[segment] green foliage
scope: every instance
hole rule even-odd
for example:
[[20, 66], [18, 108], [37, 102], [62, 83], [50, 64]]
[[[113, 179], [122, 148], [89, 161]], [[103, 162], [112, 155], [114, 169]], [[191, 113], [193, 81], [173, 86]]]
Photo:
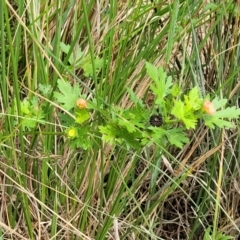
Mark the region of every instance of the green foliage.
[[208, 227], [205, 232], [203, 240], [228, 240], [235, 239], [231, 236], [228, 236], [221, 233], [222, 232], [217, 232], [214, 237], [212, 234], [212, 230], [211, 227]]
[[[76, 52], [74, 53], [76, 54], [71, 53], [71, 54], [68, 61], [69, 61], [69, 64], [72, 65], [76, 62], [77, 66], [78, 65], [80, 60], [83, 58], [84, 54], [84, 51], [83, 53], [79, 47]], [[66, 45], [65, 43], [61, 42], [60, 43], [60, 47], [62, 51], [63, 52], [67, 54], [68, 54], [70, 49], [70, 45], [68, 44]]]
[[195, 113], [201, 109], [203, 102], [204, 101], [200, 98], [200, 94], [199, 91], [197, 87], [195, 87], [187, 94], [189, 95], [184, 95], [184, 101], [180, 100], [174, 100], [174, 104], [172, 109], [171, 112], [176, 118], [182, 121], [185, 125], [187, 129], [193, 128], [193, 130], [196, 126], [198, 115]]
[[145, 128], [147, 119], [149, 115], [145, 108], [143, 110], [140, 104], [135, 107], [131, 109], [126, 109], [126, 110], [115, 108], [112, 109], [114, 116], [116, 111], [116, 116], [105, 126], [99, 126], [100, 131], [103, 136], [103, 140], [112, 144], [124, 144], [127, 149], [132, 148], [137, 149], [140, 145], [140, 140], [142, 137], [142, 132], [139, 130]]
[[[7, 201], [2, 210], [1, 239], [34, 239], [41, 235], [45, 239], [107, 239], [112, 237], [124, 239], [159, 239], [178, 238], [191, 240], [202, 238], [209, 224], [213, 225], [205, 235], [205, 239], [229, 239], [228, 234], [239, 235], [238, 216], [236, 201], [230, 201], [237, 193], [239, 148], [237, 130], [227, 131], [228, 145], [219, 158], [219, 152], [210, 151], [221, 142], [218, 128], [239, 124], [239, 111], [230, 104], [238, 102], [239, 57], [238, 34], [239, 4], [235, 1], [179, 1], [144, 1], [80, 1], [80, 5], [72, 1], [27, 1], [0, 1], [0, 50], [1, 59], [0, 76], [0, 106], [1, 170], [1, 197]], [[214, 100], [212, 95], [207, 99], [213, 102], [215, 111], [208, 112], [203, 108], [205, 91], [222, 96], [227, 96], [231, 93], [231, 103], [221, 99]], [[160, 68], [147, 63], [147, 72], [152, 79], [151, 88], [142, 64], [144, 60], [160, 63], [160, 56], [165, 64]], [[198, 130], [198, 122], [214, 129], [201, 142], [198, 138], [203, 132]], [[187, 170], [191, 163], [206, 153], [209, 158], [194, 162], [194, 171], [179, 174], [178, 167]], [[156, 96], [153, 106], [146, 105], [142, 98], [148, 95], [148, 90]], [[185, 146], [191, 133], [192, 140], [193, 152]], [[87, 100], [87, 107], [75, 103], [78, 98]], [[186, 213], [180, 221], [175, 221], [183, 209]], [[58, 78], [66, 80], [55, 87]], [[71, 79], [83, 84], [75, 87]], [[39, 97], [36, 102], [33, 97], [35, 90]], [[118, 107], [124, 102], [132, 107]], [[197, 90], [196, 85], [201, 86], [203, 95]], [[175, 148], [185, 148], [181, 152]], [[43, 223], [50, 222], [51, 226]]]
[[[214, 114], [208, 114], [203, 108], [204, 101], [197, 87], [192, 88], [188, 93], [181, 96], [182, 91], [178, 85], [173, 83], [171, 77], [168, 77], [162, 67], [158, 69], [150, 63], [146, 62], [147, 72], [154, 82], [149, 86], [155, 95], [155, 108], [160, 109], [163, 120], [162, 126], [149, 126], [149, 120], [152, 112], [146, 108], [141, 100], [136, 96], [132, 90], [128, 89], [128, 92], [135, 106], [129, 109], [124, 109], [117, 107], [111, 107], [108, 111], [104, 111], [107, 124], [98, 126], [98, 130], [102, 135], [102, 140], [110, 144], [114, 145], [118, 144], [123, 146], [128, 149], [132, 148], [136, 149], [146, 144], [150, 145], [155, 143], [164, 146], [173, 145], [181, 149], [189, 140], [185, 134], [185, 130], [196, 128], [198, 119], [202, 118], [208, 127], [213, 128], [215, 125], [219, 127], [231, 127], [231, 123], [221, 118], [235, 119], [240, 115], [240, 110], [232, 107], [216, 111], [224, 106], [228, 102], [224, 99], [215, 98], [212, 103], [208, 100], [209, 104], [214, 104]], [[93, 102], [89, 102], [87, 108], [77, 108], [77, 101], [80, 96], [81, 90], [78, 85], [71, 86], [69, 82], [59, 79], [58, 82], [58, 88], [60, 92], [55, 92], [54, 95], [58, 103], [62, 105], [67, 110], [72, 112], [75, 117], [74, 124], [71, 126], [77, 129], [78, 134], [74, 138], [69, 137], [72, 147], [82, 147], [86, 149], [91, 146], [89, 138], [92, 133], [89, 127], [88, 121], [90, 117], [90, 110], [98, 111]], [[178, 126], [181, 122], [181, 127]]]
[[117, 130], [114, 126], [115, 125], [109, 124], [105, 126], [99, 126], [99, 129], [103, 136], [103, 138], [102, 136], [103, 140], [111, 144], [114, 144], [116, 139], [116, 131], [117, 133], [116, 129]]
[[196, 126], [197, 118], [194, 116], [192, 111], [188, 110], [186, 105], [185, 105], [183, 101], [179, 100], [175, 100], [174, 102], [174, 106], [171, 112], [176, 118], [182, 121], [185, 125], [187, 129], [192, 128], [194, 129]]
[[118, 144], [123, 146], [128, 149], [132, 148], [137, 149], [139, 146], [140, 148], [140, 142], [138, 138], [140, 136], [136, 131], [135, 133], [131, 132], [128, 131], [127, 128], [122, 127], [117, 125], [118, 124], [112, 125], [114, 124], [108, 124], [105, 126], [99, 126], [99, 129], [102, 134], [102, 139], [106, 142], [110, 143], [112, 145]]
[[[70, 147], [73, 149], [77, 148], [81, 148], [85, 150], [89, 149], [92, 145], [93, 141], [91, 141], [90, 136], [90, 131], [88, 126], [74, 125], [75, 126], [71, 126], [71, 130], [72, 129], [74, 128], [76, 132], [76, 136], [73, 138], [72, 138], [68, 136], [70, 141]], [[68, 129], [67, 131], [69, 131]]]
[[[34, 96], [30, 99], [26, 98], [22, 101], [20, 103], [21, 110], [23, 119], [21, 123], [23, 127], [24, 130], [29, 130], [34, 129], [37, 125], [39, 123], [45, 118], [45, 114], [43, 110], [41, 105], [39, 103], [38, 97], [36, 96]], [[15, 115], [17, 115], [17, 111], [16, 107], [14, 109]], [[16, 101], [13, 102], [15, 102], [15, 106], [16, 106]], [[14, 123], [17, 124], [17, 121]]]
[[215, 127], [216, 126], [220, 128], [227, 127], [225, 128], [230, 128], [232, 127], [232, 123], [228, 121], [223, 119], [223, 118], [227, 118], [230, 120], [239, 118], [240, 113], [240, 109], [238, 109], [235, 107], [228, 107], [224, 109], [222, 109], [227, 103], [227, 99], [220, 99], [216, 97], [212, 102], [216, 110], [222, 108], [211, 115], [205, 114], [204, 113], [203, 118], [206, 126], [207, 126], [210, 128], [214, 129]]
[[[73, 65], [75, 69], [77, 69], [82, 68], [84, 71], [84, 76], [89, 77], [90, 77], [93, 75], [93, 71], [91, 59], [90, 54], [88, 54], [85, 56], [84, 57], [84, 52], [81, 51], [81, 48], [77, 48], [77, 51], [75, 51], [75, 54], [73, 53], [70, 54], [69, 60], [70, 68], [73, 68]], [[97, 57], [95, 57], [94, 60], [97, 73], [103, 66], [103, 60]], [[62, 42], [60, 44], [61, 51], [67, 54], [68, 54], [70, 49], [70, 45], [67, 45]]]
[[[187, 129], [195, 129], [198, 119], [202, 118], [207, 126], [211, 128], [215, 128], [215, 125], [221, 128], [226, 127], [230, 128], [233, 125], [228, 120], [233, 119], [237, 119], [240, 114], [240, 109], [236, 109], [236, 107], [230, 107], [225, 109], [219, 110], [217, 109], [224, 107], [228, 100], [224, 99], [215, 98], [212, 102], [216, 111], [214, 114], [205, 114], [202, 109], [204, 101], [200, 94], [199, 89], [195, 87], [189, 91], [188, 95], [184, 95], [183, 101], [180, 96], [181, 90], [177, 85], [173, 85], [171, 90], [172, 83], [171, 78], [167, 78], [166, 74], [161, 67], [158, 69], [150, 64], [151, 63], [146, 63], [147, 72], [153, 81], [154, 81], [155, 85], [151, 85], [151, 89], [156, 96], [155, 104], [159, 105], [159, 109], [164, 109], [163, 113], [165, 116], [165, 118], [171, 120], [171, 118], [169, 115], [170, 113], [177, 119], [172, 119], [174, 121], [179, 121], [183, 123]], [[229, 118], [226, 120], [221, 118]]]
[[49, 85], [46, 85], [39, 83], [38, 88], [41, 94], [46, 97], [51, 93], [52, 89], [53, 88]]
[[83, 123], [89, 119], [90, 117], [90, 115], [87, 109], [78, 109], [75, 111], [76, 119], [76, 123], [82, 124]]
[[76, 84], [72, 86], [69, 82], [59, 79], [58, 82], [58, 88], [60, 92], [55, 91], [54, 94], [57, 102], [65, 109], [71, 112], [75, 117], [75, 119], [71, 119], [71, 117], [65, 114], [59, 113], [59, 116], [65, 126], [67, 126], [66, 134], [70, 142], [70, 147], [75, 148], [81, 148], [86, 149], [90, 148], [92, 144], [90, 140], [90, 135], [91, 133], [89, 129], [89, 125], [87, 123], [90, 117], [89, 108], [79, 108], [77, 105], [77, 101], [79, 97], [83, 98], [85, 96], [81, 94], [81, 88]]
[[[93, 76], [93, 70], [92, 63], [90, 55], [88, 55], [80, 62], [82, 69], [83, 67], [84, 72], [84, 76], [89, 77]], [[103, 59], [101, 59], [97, 57], [95, 57], [94, 60], [96, 68], [97, 73], [103, 66]]]
[[154, 65], [153, 65], [147, 62], [146, 61], [146, 66], [147, 72], [150, 77], [154, 82], [154, 84], [151, 84], [150, 87], [156, 97], [156, 99], [155, 103], [161, 106], [163, 103], [164, 105], [164, 98], [170, 93], [172, 84], [172, 78], [167, 76], [165, 72], [161, 66], [158, 70]]
[[193, 87], [195, 88], [191, 89], [188, 95], [184, 95], [184, 102], [186, 106], [186, 111], [197, 111], [201, 109], [203, 101], [202, 100], [200, 96], [200, 93], [198, 88], [197, 87]]
[[[182, 148], [184, 144], [189, 142], [189, 139], [185, 136], [184, 131], [186, 129], [182, 128], [177, 128], [169, 129], [167, 130], [161, 127], [155, 128], [157, 127], [149, 127], [150, 130], [152, 130], [151, 138], [152, 140], [151, 144], [153, 143], [157, 143], [162, 146], [167, 144], [163, 143], [167, 141], [166, 140], [172, 145], [174, 145], [179, 148]], [[164, 138], [166, 138], [166, 139], [164, 142]]]
[[[112, 237], [124, 239], [158, 239], [179, 238], [192, 240], [201, 238], [209, 224], [213, 225], [204, 239], [229, 239], [228, 234], [239, 235], [238, 215], [236, 202], [230, 198], [238, 194], [236, 182], [239, 178], [238, 164], [239, 152], [237, 129], [226, 131], [229, 143], [219, 158], [219, 150], [203, 162], [197, 161], [193, 172], [178, 174], [179, 163], [189, 158], [191, 162], [181, 165], [187, 168], [194, 160], [208, 152], [220, 142], [218, 127], [239, 126], [238, 109], [231, 106], [238, 101], [239, 58], [238, 35], [239, 4], [235, 1], [181, 1], [169, 1], [154, 0], [150, 1], [94, 1], [58, 1], [12, 1], [0, 1], [0, 42], [1, 68], [0, 95], [1, 181], [1, 197], [7, 201], [2, 210], [0, 239], [34, 239], [41, 235], [45, 239], [107, 239]], [[220, 99], [213, 101], [215, 111], [210, 114], [202, 108], [205, 98], [195, 88], [196, 84], [200, 86], [203, 94], [207, 91], [220, 96], [227, 96], [231, 93], [231, 103]], [[159, 68], [149, 64], [149, 74], [154, 79], [149, 90], [143, 60], [159, 63], [159, 56], [165, 65]], [[200, 142], [198, 138], [203, 132], [198, 131], [198, 122], [216, 129]], [[151, 90], [156, 97], [153, 106], [149, 107], [140, 99]], [[182, 152], [174, 148], [183, 148], [188, 141], [187, 132], [193, 134], [193, 149], [199, 144], [194, 152], [186, 148]], [[55, 88], [57, 78], [63, 78], [68, 82], [69, 90]], [[71, 78], [90, 88], [80, 89], [76, 97]], [[79, 97], [89, 102], [84, 109], [74, 101]], [[186, 205], [182, 221], [175, 221], [181, 212], [181, 203]], [[127, 102], [133, 107], [116, 107], [122, 102]], [[156, 123], [153, 117], [159, 115], [160, 122]], [[51, 226], [37, 224], [51, 221]], [[34, 90], [39, 98], [34, 102]], [[182, 109], [176, 108], [175, 103], [181, 105]], [[169, 235], [166, 230], [174, 229]], [[213, 95], [207, 99], [212, 101]], [[83, 91], [88, 97], [82, 96]]]
[[189, 95], [184, 95], [184, 101], [180, 100], [181, 99], [175, 100], [173, 100], [174, 105], [171, 111], [172, 116], [173, 115], [184, 123], [187, 129], [193, 128], [193, 130], [196, 126], [197, 121], [198, 117], [197, 112], [201, 109], [203, 102], [204, 101], [200, 98], [200, 94], [198, 88], [194, 87], [188, 94]]
[[63, 108], [69, 111], [70, 110], [76, 106], [76, 102], [80, 96], [81, 92], [81, 89], [78, 84], [74, 84], [73, 88], [70, 83], [61, 79], [58, 79], [58, 86], [60, 93], [59, 92], [55, 92], [54, 95], [57, 101], [61, 104]]
[[180, 96], [181, 92], [181, 91], [180, 87], [176, 84], [173, 84], [171, 91], [171, 95], [174, 97]]

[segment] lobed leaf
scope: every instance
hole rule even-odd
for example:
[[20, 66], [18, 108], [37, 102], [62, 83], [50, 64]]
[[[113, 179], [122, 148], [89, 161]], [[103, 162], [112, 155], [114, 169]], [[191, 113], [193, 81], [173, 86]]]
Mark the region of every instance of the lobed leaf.
[[186, 106], [186, 110], [189, 111], [195, 111], [201, 109], [203, 101], [200, 97], [200, 93], [198, 88], [197, 87], [193, 87], [195, 88], [191, 89], [189, 93], [187, 94], [189, 95], [184, 95], [184, 101]]
[[70, 110], [76, 106], [76, 102], [80, 95], [81, 91], [81, 90], [77, 84], [76, 84], [72, 87], [69, 82], [65, 81], [61, 79], [58, 79], [58, 86], [60, 93], [58, 92], [54, 92], [54, 95], [57, 101], [61, 104], [63, 108], [69, 111]]
[[172, 82], [172, 78], [167, 76], [163, 68], [161, 67], [158, 69], [150, 63], [146, 62], [147, 73], [154, 82], [154, 84], [151, 84], [150, 87], [156, 97], [156, 99], [155, 103], [159, 105], [162, 105], [164, 101], [164, 98], [170, 93], [170, 89], [173, 83]]

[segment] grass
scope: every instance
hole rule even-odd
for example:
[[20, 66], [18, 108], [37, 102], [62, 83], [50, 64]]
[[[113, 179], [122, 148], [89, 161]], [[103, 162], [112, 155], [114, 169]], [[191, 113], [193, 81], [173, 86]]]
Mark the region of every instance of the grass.
[[[208, 130], [200, 121], [196, 131], [187, 132], [191, 141], [180, 150], [172, 146], [162, 147], [156, 144], [135, 149], [126, 149], [121, 143], [114, 145], [106, 144], [97, 130], [99, 126], [109, 122], [108, 109], [114, 114], [115, 106], [125, 109], [134, 105], [126, 88], [131, 89], [144, 103], [147, 108], [152, 108], [152, 95], [149, 88], [151, 81], [146, 72], [145, 61], [153, 63], [157, 67], [161, 66], [186, 92], [196, 86], [200, 89], [203, 95], [219, 96], [228, 99], [229, 106], [239, 107], [239, 33], [239, 6], [233, 1], [187, 1], [123, 1], [119, 4], [116, 0], [107, 1], [22, 1], [6, 0], [0, 2], [0, 27], [1, 83], [0, 148], [1, 152], [0, 171], [1, 188], [0, 239], [197, 239], [236, 239], [240, 236], [239, 189], [239, 119], [233, 122], [234, 128]], [[92, 148], [70, 148], [65, 132], [68, 124], [62, 120], [62, 115], [71, 119], [74, 114], [57, 103], [54, 94], [57, 89], [58, 79], [64, 79], [73, 85], [78, 83], [89, 101], [96, 99], [96, 107], [89, 127], [96, 132], [91, 136]], [[26, 116], [27, 103], [23, 106], [24, 99], [33, 99], [37, 96], [38, 100], [36, 105], [37, 113], [27, 113], [30, 120], [35, 119], [38, 124], [27, 129]], [[78, 63], [78, 54], [82, 54], [85, 61]], [[40, 108], [44, 110], [40, 119]]]

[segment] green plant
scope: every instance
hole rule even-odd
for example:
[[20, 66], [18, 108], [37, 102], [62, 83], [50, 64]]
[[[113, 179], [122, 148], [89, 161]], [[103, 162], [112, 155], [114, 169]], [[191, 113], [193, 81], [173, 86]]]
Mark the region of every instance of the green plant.
[[[93, 76], [93, 70], [92, 65], [91, 58], [90, 54], [84, 55], [84, 52], [80, 50], [82, 49], [79, 47], [76, 51], [76, 53], [71, 53], [69, 59], [68, 58], [69, 67], [68, 67], [70, 71], [76, 70], [82, 68], [84, 72], [84, 76], [88, 77]], [[96, 67], [96, 71], [98, 71], [102, 68], [103, 64], [103, 60], [97, 57], [95, 57], [94, 60]], [[69, 54], [70, 46], [71, 45], [67, 45], [62, 42], [60, 44], [61, 51], [66, 54]]]
[[[98, 130], [102, 135], [102, 139], [112, 145], [117, 144], [123, 145], [128, 149], [132, 148], [137, 149], [141, 146], [156, 143], [162, 146], [168, 146], [173, 145], [181, 149], [184, 144], [190, 142], [185, 132], [190, 129], [196, 129], [198, 120], [202, 119], [207, 127], [214, 129], [216, 126], [221, 128], [226, 127], [230, 128], [232, 126], [231, 119], [236, 119], [240, 114], [240, 110], [235, 107], [228, 107], [223, 109], [228, 100], [215, 97], [211, 102], [208, 96], [203, 98], [197, 87], [192, 88], [187, 94], [183, 94], [183, 90], [178, 85], [173, 83], [172, 78], [168, 76], [162, 67], [158, 68], [147, 62], [146, 63], [147, 73], [154, 82], [149, 86], [155, 97], [155, 101], [152, 109], [150, 110], [145, 107], [143, 103], [132, 91], [128, 90], [132, 100], [134, 103], [134, 107], [128, 109], [124, 109], [116, 106], [109, 107], [109, 109], [104, 111], [103, 117], [107, 123], [99, 125], [98, 129], [91, 129], [89, 121], [91, 110], [99, 110], [94, 102], [88, 101], [89, 107], [78, 108], [78, 101], [79, 97], [85, 100], [86, 96], [81, 96], [81, 90], [77, 84], [71, 86], [69, 82], [58, 79], [58, 86], [60, 93], [55, 91], [55, 96], [58, 103], [65, 109], [73, 114], [75, 122], [67, 131], [70, 141], [72, 146], [87, 148], [91, 146], [90, 136], [93, 136]], [[149, 123], [152, 114], [158, 118], [160, 122], [157, 126], [151, 126], [151, 120]], [[75, 128], [76, 134], [69, 134]]]
[[235, 239], [231, 236], [227, 236], [219, 232], [214, 236], [212, 235], [212, 231], [211, 227], [208, 227], [205, 232], [204, 235], [204, 236], [203, 240], [228, 240]]
[[[232, 201], [239, 193], [239, 133], [239, 118], [231, 120], [232, 111], [218, 114], [234, 104], [239, 107], [239, 23], [239, 7], [236, 1], [230, 0], [204, 4], [200, 1], [106, 1], [66, 1], [7, 1], [0, 1], [0, 56], [1, 60], [0, 75], [0, 149], [1, 153], [0, 170], [2, 204], [1, 209], [2, 220], [0, 236], [7, 239], [133, 239], [202, 239], [205, 228], [210, 231], [204, 237], [214, 239], [221, 234], [238, 238], [240, 233], [238, 222], [239, 215], [237, 201]], [[146, 75], [145, 61], [163, 64], [165, 84], [153, 81], [150, 88], [150, 80]], [[155, 90], [155, 102], [149, 110], [145, 103], [149, 92]], [[215, 96], [228, 100], [217, 110], [213, 103]], [[184, 163], [188, 161], [181, 173], [176, 175], [176, 164]], [[198, 98], [202, 101], [202, 109], [197, 110]], [[190, 99], [196, 102], [196, 106], [191, 106]], [[234, 128], [228, 130], [232, 120]], [[196, 165], [193, 170], [187, 168]], [[58, 86], [62, 85], [63, 93]]]
[[[41, 105], [40, 101], [37, 96], [34, 96], [30, 98], [25, 98], [24, 100], [20, 102], [20, 104], [22, 115], [21, 124], [23, 128], [23, 130], [30, 130], [35, 128], [37, 124], [44, 120], [45, 116], [45, 115], [42, 104]], [[16, 99], [14, 102], [14, 112], [15, 116], [18, 116], [17, 112], [16, 103]], [[15, 125], [19, 124], [16, 118]]]

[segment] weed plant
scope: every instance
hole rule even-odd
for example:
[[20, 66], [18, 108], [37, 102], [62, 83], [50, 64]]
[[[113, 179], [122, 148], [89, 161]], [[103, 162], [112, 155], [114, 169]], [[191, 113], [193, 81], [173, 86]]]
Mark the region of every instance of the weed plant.
[[240, 221], [239, 198], [240, 191], [239, 96], [240, 47], [239, 42], [239, 20], [240, 6], [233, 0], [214, 1], [164, 0], [143, 1], [65, 0], [45, 1], [1, 0], [0, 5], [0, 54], [1, 58], [0, 73], [0, 149], [1, 153], [0, 170], [0, 239], [94, 239], [98, 240], [109, 239], [190, 239], [219, 240], [238, 239], [240, 235]]

